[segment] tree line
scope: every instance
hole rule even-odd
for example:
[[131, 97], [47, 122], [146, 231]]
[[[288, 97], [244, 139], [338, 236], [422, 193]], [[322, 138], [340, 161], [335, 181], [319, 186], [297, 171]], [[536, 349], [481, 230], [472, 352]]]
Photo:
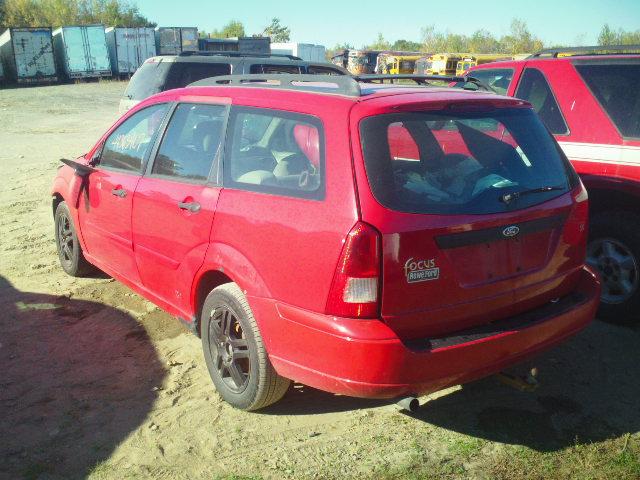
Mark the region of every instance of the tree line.
[[[431, 52], [500, 53], [509, 54], [532, 53], [547, 48], [564, 46], [562, 45], [547, 45], [538, 37], [532, 34], [525, 22], [519, 19], [512, 19], [509, 33], [501, 37], [497, 37], [482, 28], [468, 35], [439, 30], [433, 25], [422, 28], [420, 41], [401, 39], [391, 42], [385, 39], [382, 33], [378, 33], [377, 38], [372, 42], [363, 46], [363, 50], [382, 50]], [[615, 30], [606, 23], [602, 28], [598, 37], [598, 45], [604, 46], [611, 45], [640, 45], [640, 30], [633, 31]], [[342, 43], [334, 46], [331, 50], [335, 52], [354, 48], [353, 44]]]
[[31, 27], [94, 24], [98, 23], [111, 26], [143, 27], [141, 26], [155, 27], [156, 23], [150, 21], [140, 13], [138, 7], [126, 0], [0, 0], [0, 27]]
[[[156, 24], [140, 14], [137, 5], [127, 0], [0, 0], [0, 27], [7, 26], [25, 27], [34, 26], [54, 26], [99, 23], [110, 26], [156, 26]], [[479, 29], [469, 35], [439, 30], [433, 25], [422, 28], [419, 41], [403, 39], [399, 39], [393, 42], [388, 41], [381, 32], [374, 41], [360, 47], [369, 50], [391, 50], [429, 52], [501, 53], [508, 54], [531, 53], [547, 47], [557, 47], [561, 45], [545, 45], [541, 39], [533, 34], [523, 20], [512, 19], [509, 34], [497, 37], [485, 29]], [[209, 32], [201, 31], [201, 37], [222, 38], [254, 36], [269, 36], [275, 42], [290, 42], [291, 30], [276, 17], [260, 31], [248, 34], [243, 23], [239, 20], [232, 20], [218, 29]], [[632, 31], [616, 30], [605, 23], [602, 28], [598, 37], [598, 45], [640, 44], [640, 30]], [[354, 45], [343, 43], [334, 46], [329, 52], [336, 52], [346, 49], [353, 49]]]

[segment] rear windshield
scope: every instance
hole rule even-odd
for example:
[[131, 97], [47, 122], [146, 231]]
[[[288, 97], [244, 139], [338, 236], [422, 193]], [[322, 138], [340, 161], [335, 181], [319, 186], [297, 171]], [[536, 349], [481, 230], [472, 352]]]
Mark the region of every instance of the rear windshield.
[[140, 101], [159, 92], [176, 88], [181, 88], [201, 79], [223, 75], [231, 74], [231, 65], [227, 63], [198, 63], [176, 62], [150, 62], [142, 65], [136, 72], [130, 81], [125, 94], [127, 98]]
[[[549, 200], [566, 192], [575, 182], [575, 173], [551, 136], [531, 109], [499, 109], [469, 113], [403, 113], [381, 115], [365, 118], [359, 126], [367, 176], [374, 196], [384, 206], [401, 212], [432, 214], [486, 214], [516, 210]], [[515, 198], [505, 201], [505, 195], [520, 192]]]
[[145, 63], [139, 67], [131, 79], [125, 92], [125, 97], [134, 100], [142, 101], [146, 98], [162, 91], [171, 63], [156, 62]]
[[576, 65], [577, 70], [620, 132], [625, 137], [640, 138], [640, 89], [637, 84], [640, 73], [640, 63], [630, 63], [628, 64], [592, 64]]

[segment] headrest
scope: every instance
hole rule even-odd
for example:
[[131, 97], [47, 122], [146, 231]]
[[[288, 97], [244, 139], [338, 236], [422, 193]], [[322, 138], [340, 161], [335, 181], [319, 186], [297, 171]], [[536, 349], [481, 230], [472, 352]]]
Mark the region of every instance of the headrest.
[[311, 163], [316, 169], [319, 168], [320, 159], [319, 133], [317, 128], [313, 126], [304, 124], [297, 124], [294, 128], [294, 137], [298, 146]]

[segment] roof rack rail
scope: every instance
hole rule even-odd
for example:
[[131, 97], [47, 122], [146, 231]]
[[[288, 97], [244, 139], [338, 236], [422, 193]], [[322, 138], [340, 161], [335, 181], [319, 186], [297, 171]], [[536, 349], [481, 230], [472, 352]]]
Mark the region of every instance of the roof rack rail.
[[592, 46], [570, 47], [551, 48], [542, 50], [531, 55], [526, 58], [535, 58], [548, 56], [556, 59], [561, 53], [572, 53], [586, 55], [628, 54], [636, 54], [640, 53], [640, 45], [605, 45], [603, 46]]
[[250, 86], [264, 88], [289, 89], [295, 89], [325, 93], [333, 93], [348, 96], [357, 97], [361, 96], [360, 86], [356, 78], [349, 75], [326, 75], [304, 74], [248, 74], [244, 75], [232, 75], [211, 77], [192, 83], [187, 87], [210, 86]]
[[359, 81], [366, 83], [382, 83], [386, 80], [393, 84], [397, 80], [411, 80], [420, 85], [427, 86], [432, 84], [429, 83], [435, 81], [446, 82], [463, 82], [466, 84], [474, 85], [476, 88], [463, 85], [462, 89], [473, 90], [480, 89], [494, 93], [496, 93], [495, 90], [478, 79], [468, 75], [462, 76], [411, 74], [365, 74], [353, 77]]
[[267, 54], [249, 53], [233, 51], [183, 51], [177, 55], [182, 57], [189, 56], [216, 56], [239, 57], [274, 58], [286, 58], [292, 60], [302, 60], [302, 58], [293, 55], [283, 54]]
[[387, 81], [394, 83], [398, 80], [411, 80], [420, 86], [433, 86], [429, 81], [458, 82], [464, 82], [463, 89], [472, 90], [483, 90], [495, 93], [493, 89], [477, 79], [469, 77], [408, 74], [404, 75], [382, 75], [370, 74], [357, 76], [345, 75], [288, 74], [247, 74], [243, 75], [231, 75], [212, 77], [193, 82], [187, 87], [218, 86], [250, 86], [263, 88], [286, 89], [293, 89], [325, 93], [330, 93], [354, 97], [359, 97], [363, 95], [362, 87], [363, 83], [373, 84]]

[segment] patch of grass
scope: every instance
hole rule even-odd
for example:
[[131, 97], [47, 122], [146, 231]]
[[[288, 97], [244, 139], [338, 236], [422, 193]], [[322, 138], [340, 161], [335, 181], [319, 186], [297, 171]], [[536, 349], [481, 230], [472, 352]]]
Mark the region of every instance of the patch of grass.
[[595, 443], [583, 444], [578, 443], [565, 449], [552, 452], [539, 452], [523, 447], [507, 447], [498, 458], [494, 458], [490, 463], [484, 463], [490, 477], [497, 479], [522, 479], [559, 480], [569, 478], [581, 480], [597, 480], [601, 479], [616, 480], [637, 480], [640, 476], [640, 442], [638, 438], [627, 435], [622, 437]]
[[483, 447], [485, 443], [482, 439], [468, 436], [455, 436], [448, 445], [449, 452], [456, 457], [461, 457], [466, 460], [479, 453]]
[[42, 463], [38, 462], [27, 466], [22, 473], [24, 480], [33, 480], [37, 479], [40, 475], [49, 471], [48, 466]]

